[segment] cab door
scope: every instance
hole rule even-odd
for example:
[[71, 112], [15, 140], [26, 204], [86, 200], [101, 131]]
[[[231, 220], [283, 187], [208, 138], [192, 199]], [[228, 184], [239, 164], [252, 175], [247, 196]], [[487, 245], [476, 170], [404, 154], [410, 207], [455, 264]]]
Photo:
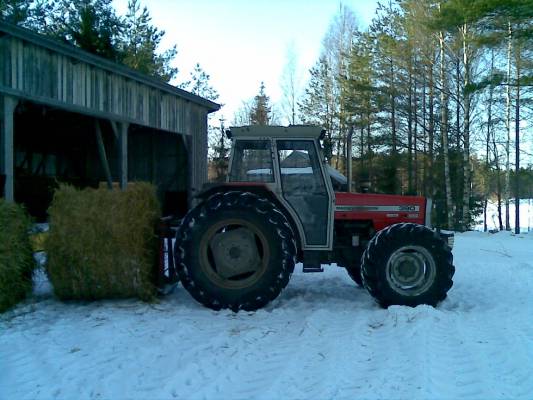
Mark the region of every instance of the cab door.
[[332, 215], [333, 195], [330, 181], [326, 181], [326, 176], [317, 145], [314, 140], [294, 139], [278, 139], [276, 143], [276, 153], [277, 153], [282, 196], [296, 215], [302, 226], [305, 235], [304, 249], [331, 249], [332, 227], [333, 222]]

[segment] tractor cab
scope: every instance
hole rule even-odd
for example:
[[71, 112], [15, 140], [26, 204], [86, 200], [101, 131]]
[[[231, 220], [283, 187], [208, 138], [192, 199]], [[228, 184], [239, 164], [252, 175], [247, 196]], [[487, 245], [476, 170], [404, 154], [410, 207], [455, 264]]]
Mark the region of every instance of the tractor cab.
[[295, 220], [301, 237], [304, 250], [331, 249], [333, 236], [333, 218], [335, 197], [330, 176], [321, 150], [320, 141], [324, 132], [321, 128], [312, 126], [293, 126], [287, 127], [269, 126], [232, 128], [230, 132], [233, 143], [227, 181], [236, 184], [263, 184], [273, 193]]

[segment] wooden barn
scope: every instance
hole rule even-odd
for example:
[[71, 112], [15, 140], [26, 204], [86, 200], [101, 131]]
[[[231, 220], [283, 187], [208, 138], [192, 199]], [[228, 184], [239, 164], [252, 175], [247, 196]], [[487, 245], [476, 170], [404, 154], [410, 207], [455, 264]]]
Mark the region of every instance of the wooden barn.
[[218, 104], [74, 47], [0, 21], [0, 193], [6, 200], [23, 203], [34, 216], [44, 219], [56, 182], [65, 182], [81, 187], [102, 185], [126, 187], [128, 182], [147, 181], [155, 183], [166, 214], [183, 214], [194, 196], [207, 179], [207, 115], [221, 108]]

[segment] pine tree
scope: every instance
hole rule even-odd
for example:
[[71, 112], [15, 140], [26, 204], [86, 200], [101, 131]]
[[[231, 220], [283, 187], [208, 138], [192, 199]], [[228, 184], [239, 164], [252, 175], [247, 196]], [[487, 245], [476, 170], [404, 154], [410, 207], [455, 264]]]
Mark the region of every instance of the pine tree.
[[213, 87], [211, 86], [210, 79], [210, 75], [205, 72], [198, 62], [194, 69], [190, 74], [190, 80], [180, 86], [187, 90], [196, 95], [203, 97], [212, 101], [216, 101], [219, 97], [218, 91]]
[[27, 20], [28, 20], [30, 12], [29, 10], [30, 6], [30, 2], [26, 0], [0, 0], [0, 17], [5, 21], [12, 24], [20, 25], [24, 25]]
[[147, 8], [141, 6], [138, 0], [129, 0], [127, 13], [124, 19], [120, 43], [121, 59], [124, 64], [145, 74], [158, 77], [165, 81], [171, 81], [176, 75], [179, 70], [171, 65], [177, 54], [176, 45], [162, 52], [158, 51], [160, 44], [165, 32], [152, 25], [151, 21], [151, 17]]
[[121, 22], [112, 5], [112, 0], [56, 0], [51, 2], [45, 10], [48, 14], [40, 18], [44, 26], [40, 26], [44, 33], [70, 43], [87, 51], [116, 61], [120, 60], [119, 43], [122, 27]]
[[333, 78], [332, 71], [326, 57], [321, 57], [313, 68], [309, 71], [310, 78], [299, 106], [302, 122], [305, 124], [310, 124], [324, 127], [326, 134], [323, 145], [324, 153], [326, 159], [331, 165], [333, 154], [333, 142], [332, 135], [334, 114], [335, 116], [334, 97], [332, 87]]
[[271, 116], [272, 108], [270, 104], [270, 98], [266, 95], [265, 90], [265, 85], [261, 81], [259, 93], [254, 97], [254, 101], [250, 113], [250, 121], [252, 125], [271, 125]]
[[214, 180], [218, 182], [223, 181], [227, 173], [229, 153], [230, 147], [226, 140], [224, 120], [225, 119], [221, 118], [219, 119], [220, 125], [219, 129], [214, 129], [210, 139], [212, 150], [213, 155], [211, 159], [211, 164], [214, 170], [215, 175]]

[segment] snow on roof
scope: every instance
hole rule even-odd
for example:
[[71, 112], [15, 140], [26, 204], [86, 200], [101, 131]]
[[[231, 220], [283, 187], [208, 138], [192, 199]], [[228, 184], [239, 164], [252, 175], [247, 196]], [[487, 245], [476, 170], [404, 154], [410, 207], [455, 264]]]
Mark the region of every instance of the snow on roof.
[[[301, 167], [297, 168], [287, 167], [288, 168], [281, 167], [281, 175], [302, 174], [312, 174], [313, 172], [311, 167]], [[347, 184], [347, 178], [342, 174], [332, 167], [326, 164], [326, 170], [331, 178], [342, 184]], [[253, 169], [247, 171], [247, 175], [261, 175], [265, 174], [270, 176], [272, 173], [271, 169]]]
[[341, 173], [329, 165], [326, 165], [326, 169], [330, 176], [337, 181], [342, 184], [347, 184], [347, 178]]

